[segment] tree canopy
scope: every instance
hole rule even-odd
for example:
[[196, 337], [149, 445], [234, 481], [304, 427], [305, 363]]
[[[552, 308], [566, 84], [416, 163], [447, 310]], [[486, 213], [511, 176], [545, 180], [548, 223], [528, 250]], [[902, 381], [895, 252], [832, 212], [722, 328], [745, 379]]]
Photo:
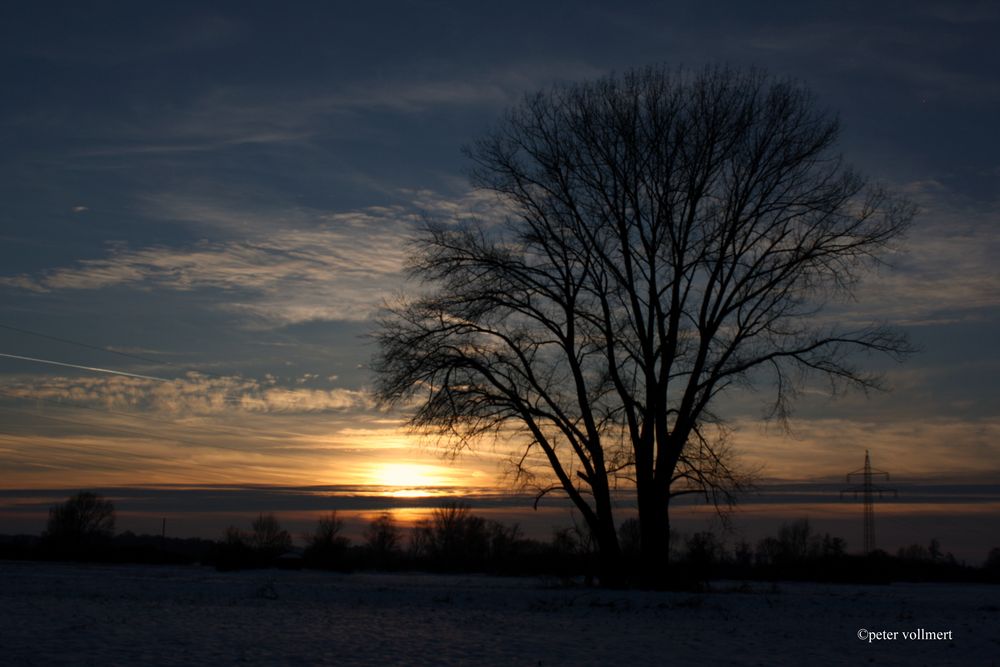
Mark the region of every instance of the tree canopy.
[[50, 508], [45, 536], [52, 540], [69, 545], [85, 545], [110, 539], [114, 535], [115, 521], [115, 510], [112, 502], [100, 495], [87, 491], [80, 491], [63, 502]]
[[613, 518], [611, 490], [619, 482], [635, 486], [644, 577], [652, 584], [663, 573], [668, 553], [670, 500], [691, 491], [726, 502], [742, 481], [730, 455], [721, 416], [713, 409], [723, 393], [751, 386], [771, 388], [770, 415], [785, 418], [796, 389], [810, 374], [862, 388], [878, 387], [878, 378], [852, 365], [857, 350], [904, 356], [906, 340], [881, 325], [844, 327], [820, 314], [831, 298], [851, 295], [866, 267], [905, 231], [914, 209], [852, 170], [835, 150], [840, 124], [803, 86], [758, 72], [713, 67], [693, 72], [653, 66], [590, 82], [562, 85], [525, 97], [494, 129], [467, 148], [474, 185], [495, 194], [503, 223], [432, 224], [416, 242], [411, 272], [428, 287], [420, 295], [391, 307], [380, 322], [376, 363], [378, 396], [387, 404], [415, 405], [411, 425], [447, 435], [458, 449], [497, 434], [524, 445], [514, 462], [523, 477], [539, 479], [540, 494], [555, 489], [568, 495], [586, 521], [600, 549], [602, 578], [609, 584], [620, 579], [620, 551]]

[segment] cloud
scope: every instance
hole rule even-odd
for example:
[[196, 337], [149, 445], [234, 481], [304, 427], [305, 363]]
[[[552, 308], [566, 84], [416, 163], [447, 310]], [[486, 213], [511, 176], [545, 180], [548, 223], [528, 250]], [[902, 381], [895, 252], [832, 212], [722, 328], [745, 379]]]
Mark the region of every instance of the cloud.
[[93, 434], [82, 432], [54, 435], [39, 433], [23, 435], [0, 434], [0, 449], [6, 474], [12, 483], [28, 486], [47, 484], [83, 488], [135, 483], [190, 484], [193, 480], [225, 484], [246, 483], [249, 478], [260, 484], [296, 483], [315, 463], [306, 457], [274, 452], [259, 452], [248, 446], [240, 448], [220, 446], [219, 442], [186, 440], [160, 430], [143, 436], [141, 426], [126, 434], [99, 431]]
[[450, 198], [429, 190], [402, 190], [396, 194], [402, 203], [342, 212], [327, 212], [297, 207], [241, 207], [210, 199], [169, 194], [146, 198], [150, 217], [187, 224], [218, 239], [180, 247], [158, 245], [141, 248], [113, 244], [105, 257], [86, 259], [36, 274], [0, 277], [0, 285], [39, 293], [69, 290], [97, 290], [118, 287], [180, 291], [217, 290], [223, 293], [213, 298], [217, 308], [238, 315], [245, 323], [257, 326], [278, 326], [313, 321], [364, 321], [380, 306], [385, 298], [403, 286], [408, 240], [413, 236], [422, 217], [451, 220], [472, 216], [484, 218], [495, 214], [492, 196], [472, 191]]
[[974, 0], [970, 2], [955, 3], [947, 2], [930, 2], [916, 8], [917, 13], [926, 15], [932, 18], [960, 25], [974, 23], [995, 22], [1000, 21], [1000, 8], [988, 0]]
[[182, 291], [213, 289], [231, 293], [218, 301], [221, 308], [279, 324], [318, 320], [363, 320], [381, 303], [381, 299], [399, 283], [405, 258], [405, 242], [410, 232], [401, 209], [395, 215], [363, 213], [333, 217], [315, 229], [276, 228], [272, 236], [246, 240], [204, 241], [185, 247], [153, 246], [135, 249], [124, 246], [112, 247], [107, 257], [79, 261], [75, 265], [52, 269], [35, 276], [24, 275], [0, 278], [0, 284], [38, 292], [65, 290], [95, 290], [121, 286]]
[[[78, 13], [65, 7], [61, 11], [62, 21], [56, 22], [47, 15], [41, 25], [57, 26], [63, 22], [68, 29], [40, 30], [35, 28], [16, 31], [10, 49], [17, 53], [67, 66], [111, 67], [172, 58], [234, 45], [250, 34], [249, 26], [243, 21], [202, 10], [185, 16], [170, 11], [162, 12], [146, 8], [142, 22], [134, 21], [127, 10], [109, 5], [106, 11], [99, 7], [80, 8]], [[114, 30], [113, 26], [127, 25], [128, 30]], [[39, 8], [40, 13], [45, 14], [47, 10]]]
[[[125, 155], [147, 155], [215, 151], [250, 145], [289, 144], [305, 142], [318, 136], [343, 133], [345, 127], [361, 127], [361, 112], [385, 111], [402, 114], [416, 114], [446, 106], [504, 106], [516, 100], [516, 93], [500, 84], [486, 80], [403, 81], [366, 82], [345, 86], [336, 91], [262, 89], [255, 87], [224, 87], [213, 90], [167, 116], [141, 120], [131, 135], [118, 135], [103, 145], [84, 149], [77, 154], [83, 157], [101, 157]], [[356, 116], [346, 124], [344, 116]]]
[[[745, 42], [754, 51], [779, 55], [782, 63], [797, 62], [802, 71], [809, 70], [810, 78], [815, 78], [818, 72], [839, 70], [841, 74], [878, 78], [883, 84], [897, 85], [913, 98], [969, 103], [1000, 100], [1000, 86], [989, 67], [971, 68], [959, 56], [969, 45], [970, 34], [963, 22], [949, 20], [944, 16], [956, 17], [966, 11], [947, 11], [940, 3], [915, 12], [926, 16], [902, 25], [896, 12], [873, 15], [863, 26], [847, 14], [843, 17], [828, 16], [795, 24], [781, 23], [766, 26], [753, 33]], [[971, 12], [969, 16], [995, 14], [995, 9], [988, 12]], [[739, 40], [745, 32], [741, 28]]]
[[[167, 193], [144, 197], [148, 217], [184, 224], [218, 239], [180, 247], [154, 246], [139, 248], [111, 245], [107, 255], [34, 274], [0, 277], [0, 285], [30, 291], [97, 290], [115, 287], [180, 291], [215, 290], [223, 293], [212, 298], [217, 308], [239, 317], [246, 326], [270, 327], [314, 321], [367, 321], [386, 298], [403, 287], [408, 239], [413, 237], [421, 219], [450, 220], [473, 218], [493, 224], [506, 214], [493, 194], [472, 189], [450, 196], [426, 189], [393, 191], [397, 203], [339, 212], [253, 202], [240, 204], [209, 197]], [[994, 259], [1000, 252], [1000, 240], [993, 229], [1000, 210], [998, 206], [967, 201], [938, 181], [924, 180], [905, 184], [899, 189], [922, 208], [914, 228], [901, 250], [888, 257], [889, 267], [876, 270], [858, 290], [859, 301], [831, 308], [825, 316], [842, 324], [883, 320], [910, 326], [959, 322], [1000, 305]]]
[[234, 376], [211, 377], [190, 373], [186, 377], [165, 381], [122, 376], [96, 377], [34, 376], [22, 379], [16, 377], [7, 379], [0, 395], [19, 400], [43, 401], [112, 410], [161, 412], [173, 415], [201, 415], [251, 413], [310, 413], [367, 410], [375, 405], [367, 391], [344, 388], [320, 389], [302, 387], [286, 388], [272, 382]]
[[370, 125], [368, 118], [373, 113], [416, 115], [448, 108], [484, 108], [499, 109], [514, 104], [525, 93], [557, 81], [595, 77], [604, 71], [579, 62], [551, 61], [517, 63], [503, 67], [473, 71], [467, 68], [442, 73], [440, 65], [423, 72], [418, 64], [411, 65], [389, 77], [329, 83], [246, 85], [227, 85], [214, 88], [170, 108], [168, 114], [131, 118], [117, 127], [117, 133], [102, 143], [76, 152], [81, 157], [169, 154], [223, 150], [239, 146], [294, 144], [332, 136], [355, 136]]
[[852, 318], [875, 318], [908, 325], [955, 322], [1000, 306], [1000, 291], [995, 258], [1000, 252], [1000, 238], [996, 233], [996, 221], [1000, 215], [1000, 206], [964, 201], [935, 180], [905, 184], [901, 190], [921, 208], [913, 229], [898, 252], [888, 258], [889, 267], [876, 272], [859, 290], [864, 301], [849, 304], [846, 315]]
[[865, 450], [871, 450], [873, 467], [890, 471], [894, 479], [909, 480], [953, 476], [958, 474], [981, 477], [983, 481], [995, 481], [1000, 459], [1000, 420], [990, 417], [979, 420], [962, 420], [943, 418], [860, 419], [853, 417], [849, 418], [794, 420], [791, 435], [764, 429], [759, 421], [735, 421], [733, 442], [748, 463], [765, 465], [764, 475], [778, 479], [804, 480], [822, 478], [834, 480], [862, 466]]

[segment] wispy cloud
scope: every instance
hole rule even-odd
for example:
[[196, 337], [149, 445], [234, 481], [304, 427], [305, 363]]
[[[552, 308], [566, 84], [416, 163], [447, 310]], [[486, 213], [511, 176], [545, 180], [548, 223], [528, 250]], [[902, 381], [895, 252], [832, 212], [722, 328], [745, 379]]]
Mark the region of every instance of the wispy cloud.
[[8, 49], [62, 65], [114, 66], [209, 51], [235, 44], [249, 36], [249, 26], [242, 21], [205, 10], [182, 17], [177, 17], [161, 14], [127, 31], [101, 31], [110, 24], [129, 20], [120, 16], [121, 10], [108, 9], [116, 13], [113, 21], [97, 7], [81, 9], [80, 20], [64, 19], [50, 23], [57, 24], [63, 22], [72, 27], [65, 30], [21, 31]]
[[115, 135], [102, 143], [76, 152], [81, 157], [170, 154], [224, 150], [238, 146], [305, 143], [318, 137], [356, 134], [366, 124], [365, 115], [374, 112], [408, 115], [421, 114], [446, 108], [466, 108], [483, 107], [498, 110], [514, 103], [525, 93], [556, 81], [594, 77], [604, 71], [579, 62], [553, 62], [513, 64], [484, 71], [463, 70], [441, 73], [439, 66], [432, 72], [400, 71], [391, 77], [329, 83], [249, 85], [229, 85], [217, 87], [170, 108], [169, 113], [148, 115], [119, 124]]
[[282, 324], [321, 319], [364, 320], [396, 281], [388, 281], [400, 272], [404, 258], [399, 233], [383, 239], [374, 229], [367, 238], [349, 239], [339, 230], [280, 232], [271, 240], [258, 242], [205, 242], [186, 248], [150, 247], [141, 249], [115, 248], [108, 257], [80, 261], [76, 266], [54, 269], [37, 277], [21, 276], [2, 279], [2, 284], [40, 292], [59, 290], [93, 290], [117, 286], [188, 291], [211, 288], [235, 293], [219, 299], [220, 307], [236, 312], [250, 313]]
[[935, 1], [919, 4], [915, 7], [916, 12], [933, 18], [960, 25], [971, 23], [1000, 22], [1000, 7], [988, 0], [972, 0], [960, 3]]
[[184, 377], [167, 381], [117, 376], [86, 377], [40, 376], [7, 378], [0, 396], [22, 400], [45, 401], [112, 410], [137, 410], [168, 413], [175, 415], [233, 414], [242, 412], [257, 413], [305, 413], [372, 409], [373, 402], [369, 394], [362, 390], [339, 388], [322, 389], [297, 386], [291, 388], [278, 386], [274, 379], [259, 380], [234, 376], [210, 377], [190, 373]]
[[780, 23], [765, 26], [748, 36], [742, 29], [734, 41], [742, 41], [757, 54], [772, 56], [785, 67], [796, 67], [809, 72], [809, 79], [814, 80], [824, 72], [836, 76], [827, 82], [829, 86], [848, 74], [852, 86], [857, 77], [874, 78], [883, 90], [892, 86], [911, 100], [973, 103], [1000, 100], [1000, 84], [984, 61], [981, 67], [970, 67], [961, 55], [969, 46], [968, 23], [996, 19], [996, 8], [976, 7], [949, 8], [940, 3], [917, 3], [912, 12], [913, 20], [902, 23], [895, 11], [875, 12], [866, 23], [859, 23], [848, 14], [841, 16], [829, 15], [795, 24]]
[[366, 111], [388, 111], [407, 114], [423, 112], [440, 107], [481, 105], [498, 106], [510, 102], [514, 93], [500, 82], [486, 78], [475, 80], [424, 80], [372, 81], [343, 85], [333, 90], [306, 90], [292, 89], [277, 91], [272, 87], [265, 89], [231, 86], [216, 89], [199, 98], [191, 106], [170, 118], [163, 128], [166, 136], [178, 139], [207, 139], [213, 142], [266, 143], [283, 141], [310, 136], [330, 128], [333, 120], [343, 121], [343, 115]]
[[377, 484], [382, 464], [404, 462], [440, 468], [456, 484], [489, 484], [497, 472], [491, 459], [468, 457], [453, 468], [436, 451], [405, 431], [400, 420], [359, 407], [338, 407], [342, 404], [369, 404], [361, 392], [301, 391], [227, 378], [215, 380], [208, 392], [203, 381], [189, 381], [172, 395], [154, 394], [151, 387], [112, 388], [58, 378], [48, 383], [18, 381], [22, 400], [0, 400], [5, 427], [0, 435], [0, 459], [4, 461], [5, 483], [27, 487], [55, 484], [88, 488], [99, 485], [239, 483], [244, 484]]
[[1000, 215], [1000, 205], [964, 201], [935, 180], [905, 184], [902, 191], [921, 207], [914, 229], [895, 255], [888, 258], [889, 267], [876, 273], [862, 288], [864, 300], [845, 309], [848, 317], [874, 317], [902, 324], [914, 325], [951, 322], [972, 317], [1000, 306], [1000, 274], [995, 259], [1000, 253], [1000, 238], [996, 233], [996, 221]]
[[218, 308], [239, 315], [246, 323], [258, 326], [275, 326], [320, 320], [358, 321], [367, 319], [389, 295], [399, 290], [404, 282], [403, 270], [407, 257], [407, 244], [423, 216], [442, 219], [495, 215], [489, 197], [474, 191], [450, 198], [428, 190], [404, 190], [397, 194], [404, 203], [333, 213], [301, 208], [239, 208], [214, 200], [163, 195], [147, 199], [151, 217], [187, 223], [220, 239], [181, 247], [159, 246], [136, 248], [115, 244], [104, 257], [80, 260], [74, 265], [50, 269], [35, 275], [0, 276], [0, 285], [37, 292], [68, 290], [97, 290], [116, 287], [180, 291], [217, 290], [223, 292], [214, 299]]
[[866, 449], [871, 451], [875, 467], [889, 471], [901, 480], [925, 479], [960, 474], [980, 477], [985, 481], [995, 481], [1000, 457], [1000, 420], [990, 417], [975, 421], [942, 418], [909, 418], [897, 420], [840, 418], [795, 420], [790, 434], [764, 429], [759, 422], [747, 421], [735, 423], [734, 441], [749, 463], [764, 464], [764, 474], [769, 477], [796, 480], [823, 478], [834, 480], [862, 466]]

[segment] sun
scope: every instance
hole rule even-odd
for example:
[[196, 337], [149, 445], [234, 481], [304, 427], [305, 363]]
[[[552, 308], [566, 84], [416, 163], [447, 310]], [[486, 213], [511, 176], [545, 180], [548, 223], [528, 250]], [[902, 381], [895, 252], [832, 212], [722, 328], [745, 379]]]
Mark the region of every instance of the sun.
[[440, 471], [438, 467], [424, 464], [400, 463], [379, 464], [373, 471], [372, 483], [381, 486], [413, 490], [424, 487], [444, 486], [448, 484], [448, 480]]

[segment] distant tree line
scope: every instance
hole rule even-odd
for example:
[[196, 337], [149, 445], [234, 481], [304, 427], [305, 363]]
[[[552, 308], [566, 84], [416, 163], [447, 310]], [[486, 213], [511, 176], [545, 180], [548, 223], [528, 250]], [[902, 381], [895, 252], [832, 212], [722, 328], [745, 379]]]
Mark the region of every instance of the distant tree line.
[[[370, 570], [414, 570], [438, 572], [472, 572], [505, 575], [544, 575], [593, 581], [597, 572], [596, 545], [584, 524], [556, 530], [548, 542], [527, 538], [518, 527], [476, 516], [465, 503], [447, 503], [406, 531], [386, 511], [370, 520], [357, 544], [344, 535], [344, 522], [334, 511], [318, 520], [313, 530], [299, 537], [305, 548], [296, 548], [292, 536], [273, 514], [260, 514], [244, 529], [231, 525], [218, 541], [114, 532], [115, 512], [111, 500], [83, 490], [51, 509], [43, 536], [0, 536], [0, 558], [142, 563], [207, 564], [224, 570], [271, 567], [308, 568], [341, 571]], [[1000, 546], [991, 550], [982, 568], [962, 564], [933, 538], [926, 546], [915, 544], [900, 548], [894, 556], [880, 550], [867, 556], [849, 555], [844, 539], [815, 531], [806, 518], [784, 523], [776, 533], [752, 544], [744, 540], [731, 545], [709, 530], [671, 537], [672, 586], [679, 588], [702, 588], [714, 580], [795, 580], [841, 582], [934, 581], [1000, 581]], [[625, 563], [637, 563], [641, 555], [641, 533], [636, 519], [628, 519], [617, 528]]]
[[[766, 537], [753, 544], [741, 540], [730, 548], [711, 532], [697, 532], [680, 540], [685, 546], [675, 554], [677, 584], [699, 585], [714, 579], [741, 580], [792, 580], [855, 583], [886, 583], [894, 581], [1000, 581], [1000, 548], [993, 549], [983, 568], [974, 568], [958, 562], [951, 553], [942, 554], [937, 540], [932, 539], [927, 547], [912, 545], [900, 548], [895, 556], [879, 550], [866, 555], [848, 554], [845, 540], [826, 533], [820, 534], [814, 531], [808, 519], [799, 519], [781, 524], [776, 535]], [[628, 530], [627, 521], [622, 530]]]

